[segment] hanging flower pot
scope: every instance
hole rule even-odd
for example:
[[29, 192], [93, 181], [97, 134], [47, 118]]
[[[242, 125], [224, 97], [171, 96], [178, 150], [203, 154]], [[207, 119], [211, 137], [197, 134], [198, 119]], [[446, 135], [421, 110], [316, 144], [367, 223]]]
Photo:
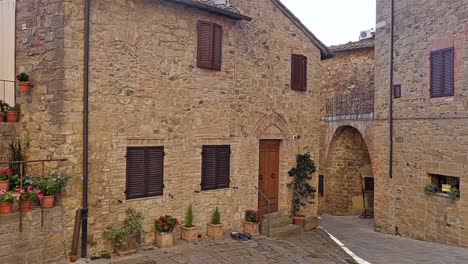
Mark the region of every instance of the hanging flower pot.
[[19, 211], [22, 212], [28, 212], [32, 210], [32, 200], [27, 200], [23, 201], [20, 201], [19, 204]]
[[6, 114], [6, 118], [7, 122], [12, 123], [18, 122], [19, 120], [19, 111], [7, 111]]
[[29, 75], [23, 72], [17, 76], [17, 80], [19, 81], [19, 88], [20, 92], [29, 92], [32, 86], [29, 80]]
[[11, 214], [13, 211], [13, 202], [0, 202], [0, 214]]
[[54, 207], [55, 197], [55, 195], [47, 195], [49, 196], [44, 196], [42, 200], [43, 200], [42, 205], [43, 208], [45, 209], [49, 209]]
[[2, 180], [4, 181], [0, 181], [0, 191], [9, 191], [9, 187], [10, 183], [9, 180]]

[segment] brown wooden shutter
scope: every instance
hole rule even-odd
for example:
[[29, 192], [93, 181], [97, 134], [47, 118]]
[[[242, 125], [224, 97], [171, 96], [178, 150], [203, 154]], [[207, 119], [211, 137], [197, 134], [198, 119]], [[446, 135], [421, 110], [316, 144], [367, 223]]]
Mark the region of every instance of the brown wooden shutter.
[[126, 198], [128, 199], [141, 198], [145, 196], [145, 192], [144, 188], [145, 184], [145, 165], [145, 149], [142, 147], [132, 147], [127, 149], [127, 170], [126, 193]]
[[203, 21], [199, 21], [197, 27], [197, 66], [201, 68], [205, 68], [209, 69], [213, 68], [213, 23]]
[[213, 28], [213, 69], [218, 71], [221, 70], [222, 60], [222, 35], [223, 31], [221, 26], [214, 23]]
[[203, 146], [202, 151], [202, 179], [201, 184], [202, 190], [208, 190], [215, 189], [216, 187], [216, 146]]
[[431, 69], [430, 76], [431, 76], [430, 83], [430, 91], [431, 97], [435, 97], [452, 96], [454, 95], [454, 48], [449, 48], [447, 49], [439, 50], [431, 52], [430, 63], [431, 64], [430, 71]]
[[217, 176], [216, 180], [217, 184], [216, 188], [227, 188], [229, 187], [230, 179], [230, 157], [231, 153], [230, 146], [228, 145], [224, 145], [222, 146], [217, 146], [216, 160], [217, 162]]
[[453, 48], [451, 48], [443, 50], [442, 54], [443, 58], [443, 87], [444, 87], [443, 91], [444, 91], [443, 95], [446, 96], [453, 96], [454, 94], [454, 52]]
[[291, 61], [291, 89], [293, 90], [302, 91], [306, 91], [307, 83], [307, 57], [300, 55], [296, 54], [292, 54]]
[[158, 196], [163, 195], [163, 190], [164, 184], [163, 186], [164, 164], [164, 147], [148, 147], [147, 150], [147, 163], [146, 196]]

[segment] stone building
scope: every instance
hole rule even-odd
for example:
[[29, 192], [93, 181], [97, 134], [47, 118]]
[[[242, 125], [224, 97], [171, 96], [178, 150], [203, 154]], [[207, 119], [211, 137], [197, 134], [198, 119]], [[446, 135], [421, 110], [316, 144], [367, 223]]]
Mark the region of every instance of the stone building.
[[[170, 214], [182, 219], [189, 204], [193, 204], [195, 223], [203, 234], [215, 207], [219, 208], [224, 223], [228, 229], [239, 229], [245, 209], [265, 209], [263, 196], [258, 192], [257, 187], [272, 201], [270, 211], [290, 214], [291, 192], [285, 185], [291, 180], [287, 172], [295, 163], [295, 155], [309, 151], [319, 163], [320, 105], [320, 60], [331, 56], [329, 50], [278, 0], [249, 1], [245, 0], [216, 1], [202, 0], [138, 0], [122, 1], [100, 0], [90, 2], [89, 69], [89, 184], [88, 255], [110, 250], [110, 244], [101, 237], [106, 225], [121, 223], [129, 206], [145, 212], [143, 245], [153, 241], [153, 220], [163, 214]], [[85, 1], [18, 0], [16, 4], [16, 73], [27, 71], [35, 85], [30, 94], [17, 94], [16, 101], [21, 104], [21, 119], [15, 134], [28, 144], [27, 155], [29, 159], [65, 158], [59, 165], [74, 173], [72, 188], [63, 197], [65, 229], [63, 242], [68, 252], [70, 247], [75, 210], [81, 207], [83, 164], [83, 99], [85, 34], [84, 19]], [[316, 215], [316, 205], [310, 205], [305, 213], [312, 220]]]
[[320, 176], [319, 212], [337, 215], [358, 215], [364, 213], [364, 200], [366, 204], [366, 213], [372, 216], [373, 208], [373, 174], [371, 164], [370, 154], [373, 150], [373, 133], [372, 133], [374, 106], [374, 37], [358, 41], [329, 47], [336, 56], [332, 59], [321, 61], [321, 129], [320, 133], [321, 143], [319, 172]]
[[[375, 228], [380, 231], [425, 240], [435, 241], [462, 246], [468, 246], [468, 81], [467, 67], [468, 55], [467, 23], [468, 5], [466, 1], [419, 1], [415, 0], [401, 1], [377, 0], [377, 24], [375, 48], [375, 107], [373, 132], [374, 136], [374, 154], [371, 153], [372, 166], [375, 179]], [[460, 197], [452, 201], [442, 189], [442, 184], [447, 184], [446, 188], [459, 188]], [[437, 192], [431, 196], [424, 194], [425, 186], [431, 183], [437, 186]], [[393, 38], [391, 37], [392, 29], [392, 2], [394, 2], [393, 23]], [[392, 113], [393, 129], [390, 129], [390, 112]], [[393, 64], [391, 53], [393, 41]], [[390, 91], [394, 97], [391, 101]], [[390, 138], [393, 145], [391, 151]]]

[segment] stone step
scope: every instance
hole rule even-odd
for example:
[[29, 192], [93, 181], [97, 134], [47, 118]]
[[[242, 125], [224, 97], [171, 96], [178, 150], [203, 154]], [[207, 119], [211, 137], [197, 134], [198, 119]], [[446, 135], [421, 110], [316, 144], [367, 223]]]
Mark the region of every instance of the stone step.
[[270, 233], [269, 237], [274, 238], [279, 238], [291, 235], [295, 235], [301, 233], [302, 229], [301, 227], [296, 225], [290, 224], [287, 225], [282, 227], [270, 229]]
[[[269, 224], [270, 231], [273, 228], [277, 228], [285, 226], [292, 223], [292, 219], [288, 216], [280, 215], [281, 216], [270, 217]], [[266, 219], [263, 219], [260, 225], [260, 230], [262, 234], [267, 232], [268, 226], [268, 218], [264, 218]]]

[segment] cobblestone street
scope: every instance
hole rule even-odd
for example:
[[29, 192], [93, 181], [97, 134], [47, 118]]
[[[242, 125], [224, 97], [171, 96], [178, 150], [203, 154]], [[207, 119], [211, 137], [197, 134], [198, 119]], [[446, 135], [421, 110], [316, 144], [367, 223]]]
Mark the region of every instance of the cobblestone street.
[[223, 240], [217, 241], [202, 239], [194, 243], [187, 243], [178, 240], [174, 248], [161, 250], [159, 249], [152, 249], [140, 252], [139, 254], [127, 257], [110, 260], [97, 260], [90, 262], [93, 264], [106, 264], [110, 263], [123, 264], [146, 264], [161, 263], [165, 264], [186, 263], [205, 263], [209, 264], [228, 263], [295, 263], [312, 264], [316, 263], [325, 264], [348, 264], [356, 262], [331, 240], [328, 234], [320, 229], [282, 239], [275, 239], [259, 238], [255, 240], [246, 242], [240, 242], [227, 238]]

